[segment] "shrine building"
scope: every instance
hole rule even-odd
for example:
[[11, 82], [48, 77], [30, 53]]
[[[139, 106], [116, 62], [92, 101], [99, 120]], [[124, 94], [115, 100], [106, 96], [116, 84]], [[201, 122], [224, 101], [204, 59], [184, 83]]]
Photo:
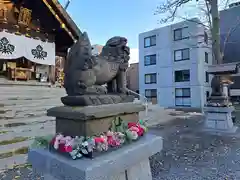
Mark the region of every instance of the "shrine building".
[[0, 78], [7, 78], [13, 80], [41, 80], [41, 78], [45, 77], [45, 81], [56, 81], [55, 72], [55, 68], [57, 56], [61, 57], [62, 60], [66, 58], [68, 48], [76, 41], [81, 33], [77, 26], [57, 0], [1, 0], [0, 3]]

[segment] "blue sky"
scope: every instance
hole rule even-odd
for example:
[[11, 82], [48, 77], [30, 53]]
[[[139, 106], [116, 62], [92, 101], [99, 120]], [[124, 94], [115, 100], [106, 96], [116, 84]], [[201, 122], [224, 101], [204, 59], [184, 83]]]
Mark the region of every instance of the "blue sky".
[[[68, 12], [80, 29], [82, 31], [87, 31], [91, 42], [91, 44], [99, 44], [104, 45], [108, 39], [114, 36], [125, 36], [128, 40], [128, 44], [131, 49], [131, 53], [130, 62], [138, 62], [138, 37], [139, 33], [163, 26], [157, 23], [161, 16], [153, 16], [154, 12], [158, 4], [162, 1], [167, 1], [165, 0], [72, 0], [67, 10]], [[187, 17], [198, 17], [196, 9], [196, 2], [194, 1], [180, 8], [181, 11], [179, 15]], [[59, 0], [63, 7], [68, 0]], [[230, 0], [231, 2], [237, 0]]]
[[[138, 47], [138, 34], [147, 30], [150, 30], [159, 26], [157, 22], [157, 17], [153, 15], [159, 0], [95, 0], [72, 0], [67, 10], [82, 32], [83, 31], [87, 31], [90, 38], [92, 44], [105, 44], [107, 40], [113, 36], [120, 35], [128, 38], [129, 46], [134, 49]], [[67, 0], [60, 0], [60, 3], [65, 4]]]

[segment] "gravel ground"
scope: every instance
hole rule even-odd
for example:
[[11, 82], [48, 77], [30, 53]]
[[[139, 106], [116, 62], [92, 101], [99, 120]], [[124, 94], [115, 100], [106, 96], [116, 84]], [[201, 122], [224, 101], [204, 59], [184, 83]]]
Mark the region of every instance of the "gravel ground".
[[[159, 126], [154, 128], [153, 133], [164, 136], [164, 148], [162, 152], [151, 157], [151, 163], [153, 178], [155, 180], [240, 180], [240, 131], [233, 135], [218, 135], [208, 134], [202, 131], [203, 120], [198, 120], [185, 120], [175, 121], [169, 124]], [[235, 124], [239, 125], [239, 121]]]
[[[150, 132], [163, 137], [164, 139], [164, 147], [161, 153], [157, 154], [150, 158], [152, 170], [153, 180], [227, 180], [240, 180], [240, 130], [235, 135], [219, 136], [205, 133], [201, 131], [203, 120], [194, 118], [194, 119], [182, 120], [178, 119], [167, 124], [155, 126], [154, 128], [151, 128]], [[40, 180], [44, 177], [33, 177], [32, 174], [31, 168], [22, 167], [18, 167], [2, 173], [0, 177], [1, 180], [10, 180], [14, 179], [25, 180]], [[240, 124], [238, 121], [236, 125]]]

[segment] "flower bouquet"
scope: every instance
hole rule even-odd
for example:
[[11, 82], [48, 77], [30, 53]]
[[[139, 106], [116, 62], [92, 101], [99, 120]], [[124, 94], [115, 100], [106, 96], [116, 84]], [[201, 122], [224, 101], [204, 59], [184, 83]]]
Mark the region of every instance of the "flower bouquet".
[[59, 133], [54, 136], [49, 143], [49, 151], [57, 152], [65, 156], [70, 157], [74, 160], [84, 157], [91, 158], [97, 154], [101, 154], [101, 152], [105, 152], [120, 148], [122, 146], [127, 143], [138, 140], [142, 136], [148, 131], [142, 120], [136, 123], [132, 122], [126, 124], [121, 118], [118, 117], [113, 120], [108, 132], [103, 133], [99, 135], [91, 137], [80, 137], [76, 136], [76, 137], [65, 136]]

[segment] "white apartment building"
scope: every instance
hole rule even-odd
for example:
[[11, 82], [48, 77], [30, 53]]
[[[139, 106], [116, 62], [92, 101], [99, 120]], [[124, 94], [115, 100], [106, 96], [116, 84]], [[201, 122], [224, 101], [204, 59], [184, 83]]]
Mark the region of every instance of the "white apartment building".
[[206, 98], [210, 95], [211, 91], [210, 85], [211, 79], [207, 72], [207, 67], [212, 63], [211, 42], [208, 41], [208, 36], [203, 26], [195, 22], [201, 22], [197, 19], [193, 19], [190, 21], [186, 21], [167, 26], [139, 34], [139, 88], [140, 94], [145, 95], [147, 98], [157, 100], [157, 104], [163, 107], [174, 107], [178, 106], [183, 107], [203, 107], [206, 102]]

